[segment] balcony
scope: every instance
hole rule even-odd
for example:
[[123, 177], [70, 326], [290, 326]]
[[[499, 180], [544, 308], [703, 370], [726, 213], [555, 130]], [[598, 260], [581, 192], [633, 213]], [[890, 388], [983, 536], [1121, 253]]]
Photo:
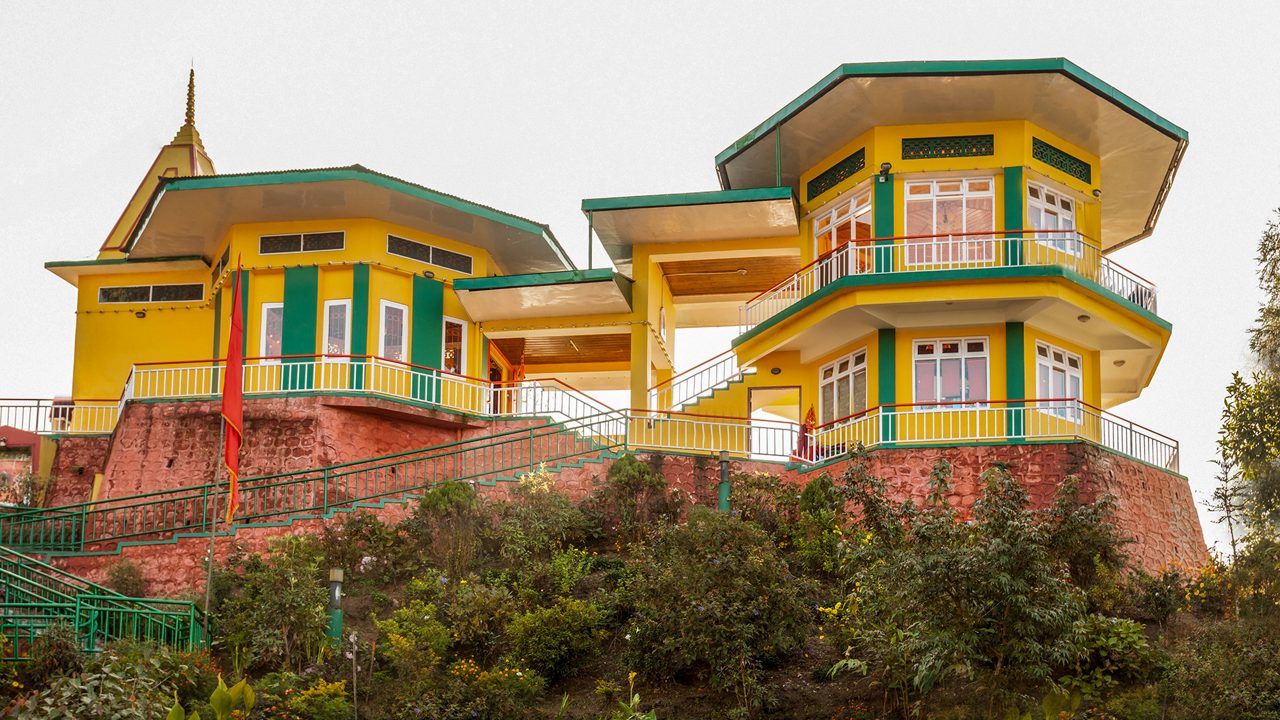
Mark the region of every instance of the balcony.
[[895, 237], [848, 243], [822, 256], [782, 282], [750, 300], [740, 308], [740, 333], [747, 333], [781, 315], [784, 311], [844, 278], [879, 278], [886, 283], [926, 282], [953, 279], [979, 279], [1021, 276], [1036, 268], [1050, 269], [1152, 315], [1156, 313], [1157, 286], [1106, 257], [1096, 244], [1077, 232], [1017, 230], [960, 234]]

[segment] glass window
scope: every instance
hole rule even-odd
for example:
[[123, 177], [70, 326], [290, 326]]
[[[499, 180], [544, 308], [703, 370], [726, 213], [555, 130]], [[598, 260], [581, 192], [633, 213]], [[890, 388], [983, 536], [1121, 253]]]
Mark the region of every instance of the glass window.
[[379, 356], [387, 359], [399, 361], [407, 361], [407, 306], [384, 300], [381, 303], [381, 326], [379, 350]]
[[261, 330], [259, 355], [272, 361], [277, 361], [282, 352], [283, 318], [283, 303], [263, 303], [261, 313]]
[[100, 287], [98, 295], [99, 304], [126, 303], [173, 302], [185, 302], [198, 301], [204, 299], [204, 284], [165, 284], [161, 285]]
[[473, 270], [473, 260], [470, 256], [393, 235], [388, 235], [387, 242], [387, 249], [388, 253], [449, 269], [466, 274], [471, 274]]
[[813, 228], [816, 255], [823, 255], [849, 242], [869, 240], [872, 236], [871, 192], [864, 190], [838, 200], [835, 205], [821, 211], [813, 220]]
[[1029, 228], [1039, 231], [1034, 235], [1040, 243], [1054, 249], [1078, 255], [1083, 250], [1076, 231], [1075, 202], [1061, 193], [1044, 186], [1029, 182], [1027, 206]]
[[345, 245], [345, 232], [337, 231], [300, 234], [291, 234], [267, 236], [260, 236], [260, 254], [270, 254], [342, 250]]
[[915, 402], [924, 403], [954, 403], [988, 400], [988, 338], [961, 338], [918, 341], [914, 344], [913, 370], [914, 374]]
[[988, 264], [996, 258], [991, 234], [994, 230], [994, 182], [989, 178], [969, 178], [967, 179], [911, 181], [906, 184], [905, 230], [907, 237], [907, 263], [912, 264], [944, 263], [957, 265]]
[[1078, 402], [1082, 400], [1082, 360], [1080, 356], [1045, 343], [1037, 343], [1037, 398], [1041, 400], [1063, 400], [1068, 402], [1043, 404], [1043, 409], [1064, 417], [1078, 418], [1080, 410]]
[[326, 356], [340, 356], [325, 359], [329, 361], [345, 361], [350, 352], [350, 300], [331, 300], [324, 303], [324, 338], [323, 351]]
[[460, 375], [465, 374], [465, 325], [462, 321], [451, 318], [444, 318], [444, 327], [443, 369], [449, 372]]
[[867, 408], [867, 353], [864, 348], [820, 368], [820, 388], [819, 399], [821, 424], [827, 424], [846, 417], [864, 412]]

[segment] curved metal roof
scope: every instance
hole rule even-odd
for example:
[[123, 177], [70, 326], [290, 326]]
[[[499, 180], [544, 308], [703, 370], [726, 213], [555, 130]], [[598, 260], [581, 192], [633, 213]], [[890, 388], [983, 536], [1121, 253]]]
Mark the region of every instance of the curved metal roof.
[[797, 187], [799, 175], [865, 131], [878, 126], [1027, 119], [1101, 158], [1103, 247], [1109, 251], [1150, 235], [1188, 142], [1188, 132], [1064, 58], [1016, 60], [854, 63], [842, 65], [715, 157], [722, 189], [776, 186], [776, 157], [780, 150], [782, 183]]

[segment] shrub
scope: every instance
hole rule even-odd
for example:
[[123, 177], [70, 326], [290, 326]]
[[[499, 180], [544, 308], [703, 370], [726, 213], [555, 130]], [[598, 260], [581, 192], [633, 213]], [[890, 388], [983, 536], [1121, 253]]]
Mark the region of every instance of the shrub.
[[449, 646], [450, 638], [449, 630], [440, 622], [436, 606], [414, 599], [404, 607], [396, 610], [387, 621], [374, 618], [374, 623], [380, 636], [385, 640], [386, 648], [383, 652], [399, 671], [402, 677], [415, 677], [437, 665]]
[[406, 526], [421, 546], [426, 548], [432, 561], [444, 569], [452, 577], [462, 577], [475, 568], [480, 558], [482, 530], [488, 526], [489, 520], [481, 500], [472, 486], [464, 482], [450, 481], [434, 487], [423, 496], [411, 518], [406, 521]]
[[793, 526], [797, 522], [801, 493], [792, 485], [783, 482], [779, 476], [763, 473], [736, 473], [731, 478], [730, 502], [734, 512], [742, 519], [756, 524], [780, 540], [788, 538]]
[[503, 507], [496, 531], [499, 553], [507, 562], [518, 567], [535, 559], [547, 559], [557, 551], [584, 542], [594, 529], [590, 519], [565, 496], [552, 490], [518, 492], [515, 500]]
[[595, 649], [597, 641], [594, 631], [602, 625], [605, 618], [601, 611], [587, 602], [562, 598], [554, 606], [537, 609], [515, 616], [506, 629], [512, 656], [552, 681], [562, 675], [572, 662], [588, 655]]
[[141, 598], [146, 596], [146, 584], [140, 567], [128, 559], [122, 559], [108, 566], [106, 585], [111, 589], [123, 595], [133, 598]]
[[1280, 717], [1280, 624], [1273, 618], [1259, 619], [1248, 618], [1233, 622], [1214, 622], [1200, 629], [1178, 645], [1173, 652], [1171, 667], [1162, 683], [1165, 693], [1171, 700], [1168, 717], [1174, 720], [1223, 720], [1239, 718], [1274, 720]]
[[760, 669], [798, 647], [811, 622], [811, 583], [794, 576], [766, 533], [753, 524], [702, 508], [694, 507], [686, 524], [668, 528], [638, 560], [637, 575], [629, 590], [635, 613], [627, 627], [626, 664], [657, 676], [671, 677], [691, 672], [704, 673], [714, 689], [734, 692], [740, 708], [751, 708], [761, 701]]
[[414, 544], [408, 541], [400, 530], [383, 522], [373, 512], [361, 512], [345, 516], [341, 522], [326, 526], [321, 540], [326, 566], [345, 569], [348, 587], [362, 583], [378, 587], [402, 580], [412, 573], [418, 564]]
[[300, 669], [315, 660], [327, 642], [327, 582], [321, 570], [322, 556], [317, 542], [313, 538], [295, 536], [280, 538], [272, 543], [270, 557], [255, 556], [232, 562], [229, 593], [216, 608], [218, 626], [227, 645], [237, 657], [245, 657], [248, 662], [238, 663], [268, 669]]
[[1188, 608], [1194, 612], [1211, 617], [1226, 617], [1234, 613], [1234, 592], [1229, 574], [1226, 567], [1219, 559], [1212, 558], [1194, 574], [1188, 578], [1184, 591], [1184, 597]]
[[601, 487], [594, 491], [587, 504], [599, 519], [603, 530], [623, 543], [638, 540], [647, 530], [664, 521], [674, 521], [680, 511], [681, 503], [678, 497], [667, 493], [667, 479], [632, 455], [624, 455], [611, 466]]
[[1152, 622], [1163, 626], [1183, 604], [1185, 578], [1178, 568], [1173, 566], [1166, 566], [1155, 575], [1151, 575], [1141, 568], [1134, 569], [1128, 581], [1132, 588], [1133, 600], [1133, 613], [1136, 619]]
[[352, 715], [351, 705], [347, 697], [345, 681], [328, 682], [318, 677], [312, 685], [293, 696], [288, 703], [288, 709], [301, 718], [308, 720], [349, 720]]
[[59, 622], [50, 625], [33, 641], [28, 654], [28, 662], [22, 666], [21, 673], [24, 683], [30, 686], [44, 685], [57, 677], [77, 674], [82, 669], [85, 659], [80, 640], [74, 627], [68, 624]]
[[1098, 697], [1123, 683], [1144, 680], [1153, 668], [1153, 651], [1148, 643], [1143, 627], [1136, 622], [1094, 614], [1077, 622], [1077, 629], [1084, 654], [1078, 662], [1074, 673], [1059, 680], [1065, 687], [1078, 689], [1087, 696]]
[[514, 601], [510, 592], [504, 587], [480, 583], [472, 579], [459, 581], [445, 612], [453, 642], [460, 649], [486, 662], [495, 658], [499, 653], [506, 625], [514, 613]]
[[582, 549], [571, 547], [554, 553], [549, 564], [548, 570], [553, 586], [553, 590], [561, 596], [568, 596], [572, 594], [582, 580], [592, 571], [594, 560], [594, 555]]

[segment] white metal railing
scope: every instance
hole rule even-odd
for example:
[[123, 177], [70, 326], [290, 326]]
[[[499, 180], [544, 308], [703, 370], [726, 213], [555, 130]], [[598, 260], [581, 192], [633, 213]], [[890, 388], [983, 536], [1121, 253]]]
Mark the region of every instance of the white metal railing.
[[1157, 286], [1105, 256], [1099, 248], [1074, 231], [1041, 231], [1019, 230], [932, 236], [910, 236], [846, 244], [823, 256], [785, 280], [747, 302], [740, 309], [740, 331], [746, 332], [842, 277], [1019, 266], [1057, 266], [1072, 271], [1148, 311], [1156, 312]]
[[649, 408], [657, 410], [679, 410], [687, 404], [757, 371], [754, 367], [739, 367], [736, 354], [730, 350], [702, 362], [695, 366], [651, 387], [648, 392]]
[[119, 403], [115, 401], [88, 401], [25, 399], [0, 399], [0, 428], [9, 427], [35, 434], [108, 434], [113, 430], [119, 415]]

